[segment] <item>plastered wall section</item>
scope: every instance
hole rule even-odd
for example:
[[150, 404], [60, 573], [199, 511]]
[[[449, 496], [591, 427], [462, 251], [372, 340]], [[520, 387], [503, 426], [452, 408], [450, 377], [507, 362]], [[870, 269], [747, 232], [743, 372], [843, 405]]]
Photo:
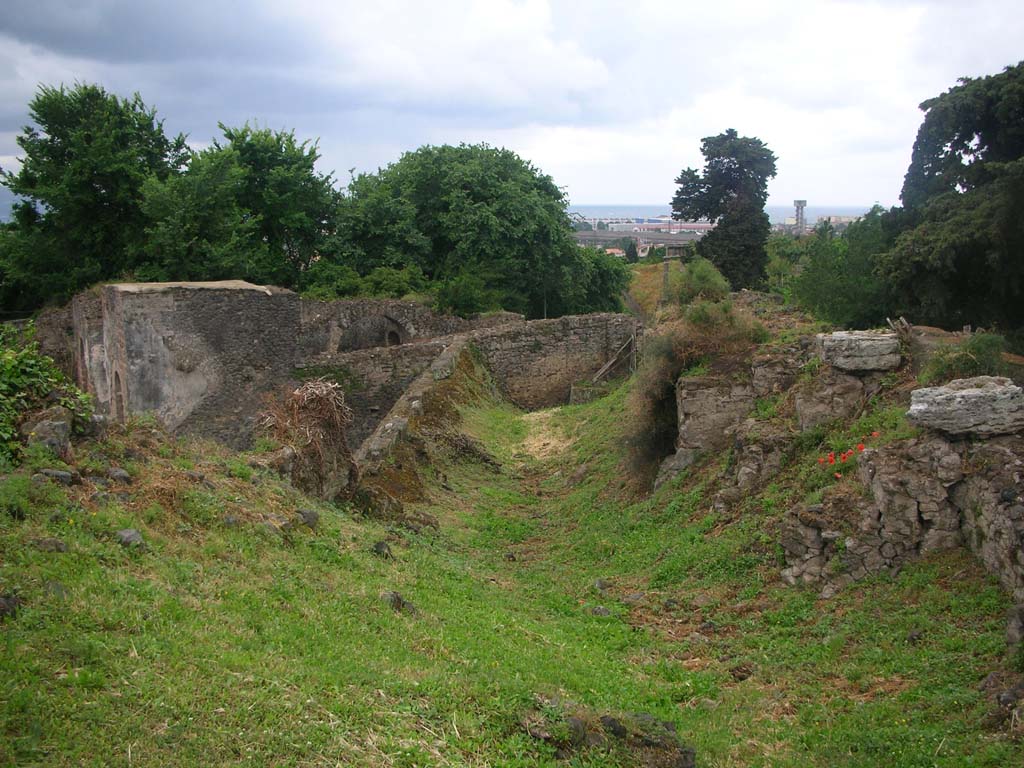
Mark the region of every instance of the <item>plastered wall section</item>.
[[118, 420], [132, 413], [152, 412], [171, 430], [199, 434], [239, 447], [249, 444], [265, 393], [287, 384], [292, 374], [300, 329], [299, 298], [293, 293], [277, 289], [161, 288], [138, 286], [105, 286], [103, 294], [103, 344], [106, 356], [109, 411]]

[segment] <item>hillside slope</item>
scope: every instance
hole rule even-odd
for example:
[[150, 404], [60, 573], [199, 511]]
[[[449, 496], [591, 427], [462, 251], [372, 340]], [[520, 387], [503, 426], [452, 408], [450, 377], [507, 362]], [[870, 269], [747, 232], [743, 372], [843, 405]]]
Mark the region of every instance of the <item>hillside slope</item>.
[[[820, 601], [815, 591], [782, 586], [776, 528], [786, 506], [816, 482], [818, 444], [806, 443], [774, 482], [729, 512], [716, 512], [710, 502], [729, 454], [711, 457], [648, 496], [638, 499], [629, 481], [624, 444], [628, 383], [590, 404], [523, 415], [476, 380], [454, 389], [467, 394], [447, 414], [446, 434], [429, 436], [397, 462], [415, 462], [421, 500], [406, 503], [408, 513], [440, 523], [417, 532], [356, 516], [350, 509], [311, 501], [240, 456], [210, 444], [171, 439], [144, 421], [77, 447], [73, 485], [32, 478], [34, 471], [59, 467], [35, 453], [25, 467], [0, 478], [0, 591], [23, 601], [0, 625], [0, 762], [23, 765], [544, 766], [687, 765], [692, 746], [700, 766], [1006, 766], [1024, 761], [1024, 749], [1012, 730], [994, 720], [985, 676], [1005, 677], [1003, 623], [1009, 600], [967, 553], [954, 552], [928, 558]], [[818, 437], [839, 444], [872, 429], [895, 436], [905, 429], [900, 411], [881, 402], [856, 420]], [[136, 528], [145, 544], [123, 547], [115, 532]]]

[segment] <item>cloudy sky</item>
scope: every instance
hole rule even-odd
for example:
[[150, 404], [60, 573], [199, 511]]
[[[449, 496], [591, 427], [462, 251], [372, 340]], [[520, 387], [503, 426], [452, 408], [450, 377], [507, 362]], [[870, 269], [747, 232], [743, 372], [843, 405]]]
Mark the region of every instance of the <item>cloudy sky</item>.
[[575, 204], [668, 202], [680, 168], [701, 165], [699, 139], [732, 128], [765, 141], [778, 157], [778, 177], [770, 184], [770, 204], [787, 205], [797, 196], [819, 205], [896, 204], [921, 114], [916, 105], [953, 85], [957, 77], [989, 75], [1024, 58], [1024, 9], [1018, 0], [754, 2], [666, 0], [607, 2], [560, 0], [222, 2], [218, 0], [7, 0], [0, 22], [0, 166], [11, 169], [18, 153], [15, 137], [28, 120], [26, 105], [39, 85], [95, 81], [123, 96], [136, 91], [165, 118], [167, 130], [185, 132], [197, 148], [216, 137], [218, 120], [233, 126], [249, 121], [320, 140], [321, 168], [345, 180], [350, 169], [373, 170], [426, 143], [486, 142], [511, 148], [553, 177]]

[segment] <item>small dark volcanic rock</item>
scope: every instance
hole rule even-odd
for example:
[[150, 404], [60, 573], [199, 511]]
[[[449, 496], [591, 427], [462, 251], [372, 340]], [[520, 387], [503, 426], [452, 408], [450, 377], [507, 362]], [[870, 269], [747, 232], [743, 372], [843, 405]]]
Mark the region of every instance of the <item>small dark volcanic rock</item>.
[[645, 599], [645, 594], [641, 592], [634, 592], [626, 595], [622, 597], [622, 602], [629, 604], [637, 604], [642, 603]]
[[239, 526], [240, 522], [239, 518], [235, 515], [230, 513], [223, 516], [221, 520], [222, 525], [227, 528], [236, 528]]
[[131, 475], [124, 469], [117, 467], [111, 467], [107, 472], [108, 477], [115, 482], [127, 485], [132, 483]]
[[115, 534], [116, 539], [123, 547], [130, 548], [140, 548], [145, 546], [145, 542], [140, 532], [136, 529], [132, 528], [118, 530]]
[[610, 610], [604, 606], [595, 606], [590, 609], [590, 613], [595, 616], [599, 616], [606, 617], [611, 615]]
[[505, 552], [504, 559], [508, 562], [515, 562], [517, 558], [513, 552]]
[[14, 595], [6, 594], [0, 596], [0, 618], [14, 618], [19, 608], [23, 603], [21, 599]]
[[66, 486], [70, 486], [74, 483], [75, 475], [69, 471], [54, 469], [43, 469], [38, 473], [49, 480]]
[[617, 739], [625, 739], [628, 734], [628, 730], [622, 722], [615, 718], [609, 715], [602, 715], [600, 719], [601, 724], [605, 731]]
[[382, 600], [389, 604], [394, 611], [411, 615], [416, 615], [418, 612], [415, 606], [409, 601], [404, 598], [396, 591], [387, 591], [381, 594]]
[[384, 559], [393, 559], [393, 554], [389, 544], [385, 541], [378, 541], [373, 545], [372, 550], [374, 554]]
[[690, 747], [680, 747], [675, 754], [673, 760], [670, 764], [671, 768], [696, 768], [696, 753], [694, 748]]
[[752, 666], [748, 664], [741, 664], [731, 668], [729, 671], [731, 676], [735, 681], [739, 682], [750, 678], [753, 672]]
[[320, 516], [318, 511], [310, 509], [299, 509], [297, 511], [302, 521], [302, 523], [312, 530], [314, 530], [319, 526]]
[[1006, 488], [1001, 491], [1000, 497], [1002, 502], [1007, 503], [1012, 503], [1016, 501], [1018, 496], [1016, 489], [1011, 487], [1012, 488]]
[[593, 586], [596, 591], [602, 592], [610, 588], [611, 584], [610, 582], [602, 578], [599, 578], [594, 581]]
[[700, 633], [712, 633], [716, 630], [717, 626], [713, 621], [707, 620], [698, 625], [698, 629]]
[[996, 700], [999, 706], [1008, 709], [1013, 707], [1019, 699], [1019, 697], [1014, 690], [1010, 689], [1001, 692], [997, 695]]
[[662, 606], [663, 610], [668, 611], [673, 611], [677, 610], [681, 606], [678, 600], [671, 598], [664, 600]]
[[61, 553], [69, 551], [66, 543], [57, 538], [51, 537], [33, 540], [33, 545], [39, 550], [45, 552]]
[[203, 473], [193, 470], [189, 470], [184, 473], [185, 477], [191, 481], [200, 484], [209, 489], [213, 489], [215, 487], [213, 483], [207, 479]]
[[585, 746], [587, 739], [587, 727], [585, 723], [581, 718], [575, 716], [571, 716], [564, 720], [569, 734], [569, 741], [575, 747]]
[[919, 628], [915, 628], [908, 633], [907, 638], [907, 642], [912, 645], [916, 645], [920, 643], [924, 635], [924, 631]]

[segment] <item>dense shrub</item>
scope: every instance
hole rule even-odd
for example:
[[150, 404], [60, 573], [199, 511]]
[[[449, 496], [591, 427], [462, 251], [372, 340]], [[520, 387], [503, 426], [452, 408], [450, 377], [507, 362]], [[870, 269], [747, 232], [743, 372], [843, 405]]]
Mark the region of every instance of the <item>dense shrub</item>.
[[303, 296], [308, 298], [328, 300], [357, 295], [363, 291], [362, 279], [356, 271], [349, 266], [322, 260], [313, 264], [303, 277]]
[[841, 233], [837, 233], [829, 222], [820, 223], [812, 234], [798, 238], [788, 235], [777, 235], [770, 238], [767, 246], [768, 256], [766, 288], [809, 312], [819, 319], [847, 328], [868, 328], [880, 325], [893, 313], [892, 297], [886, 283], [879, 274], [879, 259], [891, 243], [891, 234], [886, 231], [885, 212], [877, 206]]
[[723, 299], [731, 292], [729, 283], [717, 268], [707, 259], [699, 257], [683, 266], [678, 283], [678, 293], [681, 303], [687, 304], [697, 299], [712, 301], [718, 301]]
[[0, 463], [15, 461], [22, 452], [17, 429], [27, 413], [40, 407], [48, 397], [71, 410], [79, 420], [87, 420], [91, 413], [91, 398], [72, 385], [51, 359], [40, 352], [37, 343], [25, 339], [32, 334], [20, 334], [12, 327], [0, 326]]
[[922, 384], [939, 384], [955, 379], [986, 375], [998, 376], [1006, 374], [1007, 367], [1004, 361], [1005, 341], [1001, 335], [989, 333], [978, 333], [972, 335], [960, 344], [937, 350], [920, 373], [919, 379]]
[[500, 295], [494, 288], [489, 288], [488, 284], [481, 276], [465, 269], [441, 286], [438, 292], [437, 305], [441, 311], [450, 312], [462, 317], [468, 317], [474, 314], [500, 308]]

